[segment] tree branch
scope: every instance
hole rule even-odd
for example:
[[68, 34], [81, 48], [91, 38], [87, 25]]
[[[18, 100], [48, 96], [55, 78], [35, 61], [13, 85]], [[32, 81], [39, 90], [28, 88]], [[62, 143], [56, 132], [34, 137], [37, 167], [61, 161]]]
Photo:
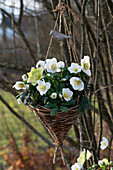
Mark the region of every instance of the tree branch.
[[23, 0], [20, 0], [20, 11], [19, 18], [17, 23], [20, 27], [22, 19], [23, 15], [23, 6], [24, 8]]
[[15, 111], [14, 111], [10, 105], [5, 101], [1, 95], [0, 94], [0, 99], [5, 106], [10, 110], [10, 112], [14, 115], [25, 124], [28, 128], [32, 130], [32, 132], [36, 134], [38, 136], [46, 143], [51, 147], [54, 147], [53, 143], [52, 145], [51, 142], [47, 139], [41, 134], [31, 125], [21, 116]]

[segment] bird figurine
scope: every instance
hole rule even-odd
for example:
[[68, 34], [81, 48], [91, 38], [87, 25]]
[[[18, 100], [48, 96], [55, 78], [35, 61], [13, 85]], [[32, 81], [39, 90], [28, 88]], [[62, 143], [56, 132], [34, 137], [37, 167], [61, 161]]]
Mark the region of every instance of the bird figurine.
[[60, 41], [64, 41], [63, 40], [72, 38], [72, 36], [68, 36], [59, 32], [52, 30], [51, 29], [50, 35], [53, 35], [54, 38]]

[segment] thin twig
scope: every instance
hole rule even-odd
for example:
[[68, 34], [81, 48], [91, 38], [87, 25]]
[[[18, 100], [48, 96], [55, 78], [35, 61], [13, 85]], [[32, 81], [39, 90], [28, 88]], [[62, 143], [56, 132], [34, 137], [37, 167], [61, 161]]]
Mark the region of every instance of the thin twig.
[[103, 90], [110, 87], [113, 87], [113, 85], [107, 85], [109, 86], [102, 87], [98, 89], [95, 91], [93, 92], [96, 93], [101, 90]]
[[[46, 60], [48, 56], [52, 42], [53, 38], [53, 34], [50, 39], [50, 40], [47, 51], [45, 59]], [[59, 14], [58, 12], [57, 18], [55, 22], [53, 30], [55, 30], [56, 27], [58, 22]]]
[[[26, 38], [26, 37], [22, 30], [15, 20], [14, 19], [14, 23], [17, 28], [18, 31], [26, 46], [33, 60], [34, 64], [36, 64], [36, 59], [34, 55], [30, 45]], [[11, 15], [6, 11], [4, 9], [0, 8], [3, 13], [6, 14], [11, 20]]]
[[87, 1], [88, 0], [83, 0], [81, 7], [81, 60], [84, 56], [85, 46], [85, 9]]

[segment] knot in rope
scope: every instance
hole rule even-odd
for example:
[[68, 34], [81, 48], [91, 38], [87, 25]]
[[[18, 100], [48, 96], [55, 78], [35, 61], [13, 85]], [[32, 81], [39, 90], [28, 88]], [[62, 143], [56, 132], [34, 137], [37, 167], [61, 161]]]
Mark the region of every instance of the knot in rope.
[[60, 11], [61, 12], [62, 11], [63, 13], [66, 9], [65, 5], [61, 2], [62, 3], [60, 3], [57, 5], [55, 10], [52, 10], [52, 12]]

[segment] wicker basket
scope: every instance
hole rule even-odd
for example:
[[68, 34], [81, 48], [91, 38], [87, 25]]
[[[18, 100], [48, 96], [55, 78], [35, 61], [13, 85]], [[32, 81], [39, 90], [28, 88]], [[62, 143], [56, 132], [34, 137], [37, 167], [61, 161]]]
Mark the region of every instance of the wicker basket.
[[58, 148], [59, 148], [61, 155], [62, 160], [64, 165], [65, 165], [64, 155], [63, 148], [63, 141], [65, 138], [72, 125], [73, 125], [79, 114], [78, 109], [78, 105], [68, 109], [68, 112], [61, 112], [59, 111], [56, 115], [52, 116], [50, 115], [51, 109], [45, 108], [42, 106], [41, 106], [37, 108], [35, 108], [31, 105], [30, 104], [30, 109], [32, 109], [39, 118], [40, 120], [47, 129], [53, 138], [55, 142], [55, 151], [53, 161], [53, 163], [55, 163], [56, 153]]

